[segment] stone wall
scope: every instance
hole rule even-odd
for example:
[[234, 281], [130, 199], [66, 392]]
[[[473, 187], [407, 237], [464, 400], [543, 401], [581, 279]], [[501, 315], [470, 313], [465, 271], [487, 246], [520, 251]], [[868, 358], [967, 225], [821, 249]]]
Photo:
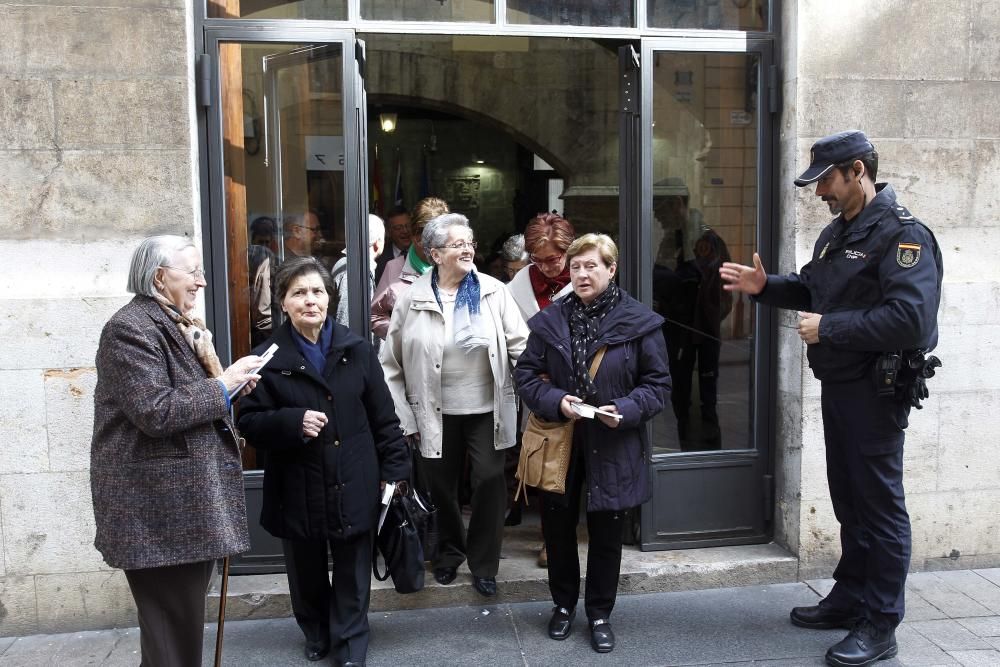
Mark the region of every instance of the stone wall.
[[[784, 110], [781, 122], [780, 250], [777, 270], [791, 271], [808, 261], [815, 238], [830, 218], [810, 188], [795, 189], [790, 182], [807, 163], [810, 145], [819, 137], [845, 128], [864, 128], [881, 154], [878, 180], [891, 182], [903, 204], [935, 231], [944, 255], [945, 281], [939, 318], [941, 370], [929, 385], [933, 395], [922, 411], [912, 411], [905, 452], [907, 504], [913, 521], [913, 570], [994, 566], [1000, 563], [1000, 529], [995, 516], [1000, 503], [1000, 442], [995, 435], [1000, 394], [1000, 371], [992, 347], [1000, 335], [1000, 275], [995, 258], [1000, 251], [1000, 121], [994, 110], [1000, 94], [1000, 6], [989, 0], [961, 0], [938, 3], [803, 0], [783, 3]], [[779, 365], [778, 525], [776, 538], [799, 554], [801, 577], [829, 576], [839, 554], [838, 530], [827, 492], [818, 384], [809, 371], [791, 312], [782, 314]]]
[[191, 124], [189, 9], [182, 0], [109, 0], [24, 2], [9, 0], [0, 5], [0, 252], [5, 266], [0, 278], [0, 335], [4, 341], [0, 370], [0, 416], [4, 448], [0, 468], [0, 636], [134, 623], [134, 609], [122, 572], [107, 568], [92, 545], [94, 528], [89, 487], [89, 447], [93, 417], [94, 355], [101, 326], [128, 298], [124, 288], [130, 252], [139, 238], [158, 231], [195, 235], [198, 229]]

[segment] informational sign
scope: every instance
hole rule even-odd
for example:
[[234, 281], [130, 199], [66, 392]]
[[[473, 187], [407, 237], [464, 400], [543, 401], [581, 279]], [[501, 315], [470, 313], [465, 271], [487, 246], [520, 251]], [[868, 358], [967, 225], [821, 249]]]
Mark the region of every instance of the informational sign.
[[306, 169], [310, 171], [344, 171], [344, 138], [340, 136], [305, 136], [306, 158]]

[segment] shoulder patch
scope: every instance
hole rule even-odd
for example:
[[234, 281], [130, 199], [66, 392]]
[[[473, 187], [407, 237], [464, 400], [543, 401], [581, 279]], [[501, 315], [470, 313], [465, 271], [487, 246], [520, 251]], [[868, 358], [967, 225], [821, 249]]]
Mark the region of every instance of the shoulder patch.
[[898, 243], [896, 259], [898, 265], [906, 269], [911, 268], [919, 262], [921, 250], [921, 245], [914, 243]]
[[916, 219], [905, 207], [898, 205], [892, 207], [894, 213], [899, 220], [904, 223], [909, 222], [911, 223], [916, 221]]

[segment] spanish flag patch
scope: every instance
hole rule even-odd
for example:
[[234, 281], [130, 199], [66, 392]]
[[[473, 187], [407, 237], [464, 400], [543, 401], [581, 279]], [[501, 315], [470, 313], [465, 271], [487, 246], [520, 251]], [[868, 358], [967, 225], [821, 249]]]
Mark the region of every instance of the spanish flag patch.
[[898, 265], [904, 268], [911, 268], [919, 262], [921, 249], [921, 245], [914, 243], [899, 243], [898, 245], [896, 258]]

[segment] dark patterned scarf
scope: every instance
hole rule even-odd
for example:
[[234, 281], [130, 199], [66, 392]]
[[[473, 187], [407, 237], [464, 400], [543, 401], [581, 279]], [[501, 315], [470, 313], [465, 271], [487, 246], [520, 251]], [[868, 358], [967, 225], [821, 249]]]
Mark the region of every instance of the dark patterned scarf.
[[620, 302], [620, 290], [614, 282], [609, 282], [607, 289], [587, 306], [574, 292], [569, 298], [572, 308], [569, 323], [575, 395], [587, 402], [596, 396], [597, 390], [589, 371], [587, 360], [589, 349], [597, 338], [601, 323], [606, 315]]

